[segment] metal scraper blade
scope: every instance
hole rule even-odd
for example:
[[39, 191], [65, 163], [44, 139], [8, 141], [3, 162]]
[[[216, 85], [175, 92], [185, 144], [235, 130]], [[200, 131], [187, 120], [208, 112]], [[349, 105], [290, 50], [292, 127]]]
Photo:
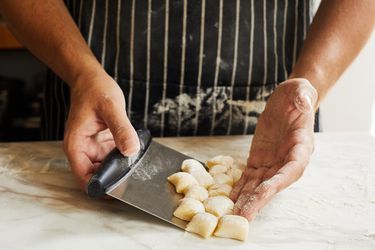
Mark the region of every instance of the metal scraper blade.
[[187, 222], [174, 217], [173, 213], [177, 207], [179, 200], [184, 196], [176, 193], [173, 185], [168, 182], [167, 177], [174, 173], [179, 172], [183, 160], [192, 158], [154, 141], [153, 140], [142, 158], [124, 177], [106, 190], [107, 194], [130, 205], [135, 207], [185, 230]]

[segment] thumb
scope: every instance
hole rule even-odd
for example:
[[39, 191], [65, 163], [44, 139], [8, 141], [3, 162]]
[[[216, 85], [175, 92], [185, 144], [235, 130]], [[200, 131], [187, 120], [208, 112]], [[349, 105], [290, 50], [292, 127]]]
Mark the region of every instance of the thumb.
[[307, 79], [294, 79], [299, 81], [299, 83], [294, 100], [294, 103], [297, 109], [301, 111], [303, 113], [307, 113], [314, 112], [316, 104], [317, 104], [318, 94], [316, 90]]
[[109, 105], [110, 107], [103, 109], [101, 116], [111, 132], [113, 136], [116, 146], [119, 150], [124, 156], [131, 156], [136, 154], [140, 149], [140, 144], [138, 136], [135, 130], [127, 116], [124, 105]]

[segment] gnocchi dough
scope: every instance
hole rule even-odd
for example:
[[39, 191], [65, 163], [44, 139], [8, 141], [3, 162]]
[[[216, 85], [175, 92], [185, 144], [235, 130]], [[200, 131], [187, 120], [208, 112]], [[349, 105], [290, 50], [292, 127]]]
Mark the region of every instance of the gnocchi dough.
[[242, 175], [242, 171], [241, 170], [236, 168], [231, 168], [233, 169], [228, 170], [227, 175], [231, 176], [233, 181], [233, 185], [234, 184], [237, 182], [238, 182]]
[[215, 183], [212, 177], [206, 170], [202, 164], [196, 160], [192, 159], [188, 159], [183, 161], [181, 169], [183, 169], [181, 170], [190, 174], [197, 180], [200, 185], [206, 188]]
[[189, 173], [181, 172], [177, 172], [168, 177], [168, 180], [175, 186], [177, 194], [178, 193], [185, 193], [190, 187], [194, 185], [198, 185], [198, 183], [196, 179], [191, 175]]
[[231, 156], [219, 155], [211, 159], [206, 162], [207, 167], [210, 168], [216, 165], [223, 165], [229, 167], [227, 168], [231, 168], [233, 165], [234, 161], [232, 157]]
[[194, 159], [187, 159], [183, 161], [181, 168], [181, 170], [185, 172], [198, 171], [206, 171], [205, 167], [198, 161]]
[[210, 168], [209, 173], [212, 175], [220, 174], [222, 173], [226, 173], [228, 171], [228, 167], [224, 165], [214, 165], [214, 166]]
[[198, 213], [201, 213], [205, 211], [203, 204], [199, 201], [195, 199], [191, 198], [185, 198], [180, 201], [180, 204], [174, 212], [173, 215], [176, 217], [186, 221], [190, 221], [193, 217], [195, 215]]
[[237, 239], [238, 240], [244, 241], [247, 239], [249, 228], [249, 223], [247, 219], [241, 216], [233, 215], [223, 215], [225, 216], [221, 217], [219, 221], [215, 232], [214, 235], [218, 237]]
[[200, 185], [206, 188], [207, 188], [215, 183], [215, 182], [212, 176], [205, 170], [203, 171], [196, 170], [194, 171], [189, 172], [197, 181], [199, 184]]
[[208, 198], [208, 191], [203, 187], [199, 185], [192, 185], [187, 191], [185, 195], [185, 198], [192, 198], [198, 200], [202, 202], [206, 199]]
[[226, 174], [220, 173], [222, 174], [217, 174], [213, 176], [213, 177], [215, 184], [227, 184], [231, 186], [233, 186], [233, 178], [230, 176]]
[[227, 214], [231, 214], [233, 211], [234, 204], [232, 200], [229, 198], [225, 196], [216, 196], [214, 197], [210, 197], [204, 201], [204, 205], [206, 212], [208, 212], [218, 217], [221, 217]]
[[205, 213], [199, 213], [195, 215], [189, 223], [186, 228], [186, 231], [198, 234], [202, 236], [203, 238], [207, 238], [211, 236], [213, 233], [216, 227], [218, 222], [218, 218], [215, 216], [209, 213], [203, 212]]
[[168, 180], [175, 186], [176, 192], [184, 194], [184, 198], [180, 200], [180, 202], [173, 215], [178, 218], [189, 222], [185, 230], [199, 235], [206, 239], [213, 235], [219, 237], [230, 238], [244, 241], [247, 237], [249, 229], [249, 225], [247, 219], [241, 216], [233, 215], [234, 202], [228, 198], [232, 190], [232, 186], [239, 180], [246, 166], [237, 160], [235, 162], [231, 156], [219, 155], [205, 162], [209, 172], [202, 163], [194, 159], [187, 159], [182, 162], [181, 168], [182, 172], [175, 173], [169, 176]]
[[208, 191], [208, 195], [209, 197], [220, 196], [225, 196], [229, 197], [230, 194], [232, 190], [232, 187], [230, 185], [226, 184], [215, 184], [211, 186], [210, 187]]

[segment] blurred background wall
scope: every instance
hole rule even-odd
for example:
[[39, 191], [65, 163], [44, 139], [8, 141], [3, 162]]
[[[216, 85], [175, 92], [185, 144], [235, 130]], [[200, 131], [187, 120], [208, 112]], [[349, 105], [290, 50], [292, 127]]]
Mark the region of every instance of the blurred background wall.
[[373, 33], [371, 38], [360, 54], [340, 79], [324, 100], [321, 106], [322, 124], [323, 131], [358, 131], [371, 132], [375, 137], [375, 33]]

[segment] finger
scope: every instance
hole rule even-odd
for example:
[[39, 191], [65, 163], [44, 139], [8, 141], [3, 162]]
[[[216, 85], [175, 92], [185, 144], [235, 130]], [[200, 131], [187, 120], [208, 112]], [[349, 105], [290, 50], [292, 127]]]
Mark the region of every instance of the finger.
[[267, 169], [265, 168], [259, 168], [254, 171], [248, 178], [248, 180], [246, 184], [245, 184], [240, 192], [240, 194], [235, 204], [233, 212], [236, 214], [240, 213], [241, 210], [244, 205], [247, 201], [249, 197], [249, 196], [262, 181], [262, 179]]
[[78, 182], [81, 189], [86, 192], [87, 184], [92, 176], [98, 169], [101, 162], [104, 158], [115, 146], [114, 141], [106, 141], [98, 144], [95, 140], [87, 138], [85, 139], [81, 137], [73, 138], [70, 136], [66, 136], [67, 139], [64, 143], [64, 151], [67, 156], [71, 166], [71, 168]]
[[262, 182], [254, 191], [252, 194], [248, 195], [248, 200], [242, 205], [241, 210], [238, 214], [245, 217], [249, 220], [253, 220], [258, 213], [276, 194], [284, 189], [290, 185], [294, 182], [301, 176], [303, 172], [303, 168], [299, 162], [295, 161], [291, 161], [282, 167], [274, 176], [267, 180]]
[[[253, 193], [248, 193], [241, 198], [239, 198], [235, 205], [236, 209], [234, 210], [235, 214], [241, 215], [251, 220], [255, 217], [258, 212], [274, 195], [287, 187], [299, 179], [302, 175], [306, 165], [308, 164], [309, 154], [308, 148], [303, 144], [298, 144], [292, 148], [286, 157], [287, 163], [280, 168], [277, 172], [274, 171], [275, 168], [269, 170], [263, 177], [263, 179], [269, 179], [264, 181], [255, 189]], [[269, 176], [273, 176], [270, 179]]]
[[277, 193], [277, 190], [274, 185], [270, 184], [272, 183], [272, 177], [271, 179], [263, 182], [255, 189], [253, 193], [249, 194], [246, 195], [247, 200], [245, 201], [241, 207], [241, 208], [236, 214], [240, 215], [246, 218], [250, 221], [254, 219], [258, 213], [261, 208]]
[[308, 152], [312, 153], [314, 149], [314, 137], [313, 130], [306, 131], [308, 130], [304, 128], [300, 128], [302, 129], [297, 129], [292, 132], [288, 135], [290, 137], [283, 144], [283, 146], [279, 148], [278, 154], [284, 156], [291, 152], [293, 148], [297, 146], [300, 147], [305, 147], [308, 151]]
[[82, 152], [77, 152], [73, 154], [72, 153], [68, 153], [69, 163], [70, 161], [71, 168], [74, 174], [81, 189], [85, 192], [87, 192], [87, 184], [89, 181], [95, 170], [94, 164], [91, 161], [85, 153], [81, 151]]
[[230, 197], [233, 201], [234, 202], [236, 202], [241, 191], [243, 187], [246, 183], [249, 175], [252, 169], [248, 168], [243, 172], [243, 173], [241, 177], [237, 183], [236, 183], [231, 192]]
[[99, 170], [101, 166], [101, 162], [93, 162], [93, 171], [94, 173], [98, 171]]
[[95, 170], [95, 165], [94, 167], [93, 161], [90, 157], [87, 149], [93, 148], [91, 146], [90, 139], [85, 136], [78, 136], [76, 132], [67, 131], [64, 137], [63, 148], [66, 155], [70, 164], [72, 171], [74, 174], [81, 189], [86, 192], [86, 188], [87, 184]]
[[282, 166], [283, 165], [280, 164], [276, 165], [273, 167], [267, 170], [267, 171], [264, 175], [262, 179], [264, 180], [262, 181], [265, 181], [271, 178], [275, 175], [276, 175], [276, 174]]
[[121, 103], [116, 103], [112, 100], [106, 97], [99, 106], [100, 114], [110, 130], [113, 136], [116, 145], [122, 154], [126, 156], [130, 156], [135, 154], [139, 151], [140, 147], [139, 139], [135, 130], [127, 117], [125, 109], [125, 105], [121, 105]]
[[297, 144], [291, 148], [285, 158], [285, 164], [289, 162], [295, 161], [296, 162], [302, 167], [302, 172], [308, 164], [310, 159], [310, 157], [313, 151], [313, 147], [311, 145], [304, 143], [300, 143], [298, 144]]

